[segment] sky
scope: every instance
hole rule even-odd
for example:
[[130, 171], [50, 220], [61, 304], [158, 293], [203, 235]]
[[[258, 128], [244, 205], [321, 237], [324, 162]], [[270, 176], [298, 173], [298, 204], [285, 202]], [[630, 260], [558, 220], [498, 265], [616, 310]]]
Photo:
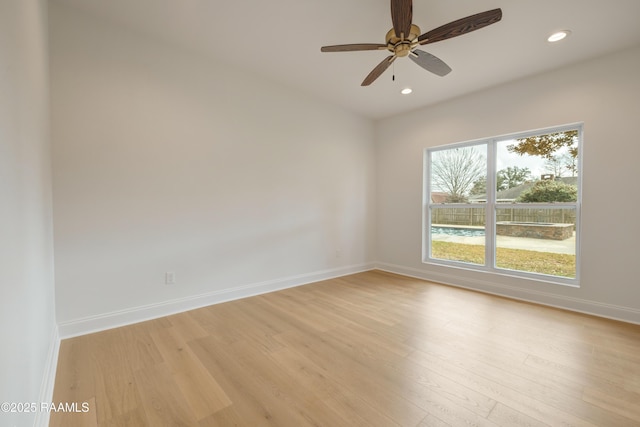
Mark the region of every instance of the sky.
[[[516, 144], [517, 140], [510, 140], [500, 141], [497, 145], [497, 171], [510, 167], [516, 166], [520, 168], [528, 167], [531, 172], [532, 178], [537, 179], [543, 174], [552, 172], [545, 167], [546, 159], [539, 156], [524, 155], [522, 156], [508, 151], [507, 148], [509, 145]], [[557, 155], [568, 154], [568, 147], [563, 147], [555, 153]], [[568, 171], [563, 174], [563, 176], [570, 176], [570, 172]]]
[[[516, 139], [497, 141], [497, 147], [496, 172], [510, 167], [527, 168], [531, 171], [531, 179], [536, 180], [540, 179], [541, 175], [546, 174], [553, 173], [553, 170], [546, 166], [547, 160], [541, 156], [527, 155], [520, 155], [516, 153], [512, 153], [508, 151], [508, 146], [518, 144]], [[485, 160], [487, 156], [487, 145], [483, 143], [462, 148], [466, 150], [470, 149], [476, 152], [478, 156], [482, 156]], [[563, 147], [556, 151], [555, 155], [560, 156], [569, 153], [569, 147]], [[431, 154], [434, 158], [450, 150], [444, 150], [437, 150]], [[432, 191], [447, 191], [433, 183], [433, 187]], [[565, 169], [561, 176], [571, 176], [571, 172]], [[456, 151], [459, 147], [452, 147]]]

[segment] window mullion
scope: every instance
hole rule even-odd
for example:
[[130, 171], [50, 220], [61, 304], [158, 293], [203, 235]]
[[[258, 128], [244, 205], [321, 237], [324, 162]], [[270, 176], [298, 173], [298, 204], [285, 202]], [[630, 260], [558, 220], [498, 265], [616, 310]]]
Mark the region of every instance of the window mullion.
[[491, 268], [495, 268], [495, 220], [496, 216], [495, 212], [496, 194], [496, 173], [497, 145], [496, 140], [491, 140], [487, 142], [487, 178], [485, 220], [485, 265]]
[[431, 153], [429, 150], [425, 150], [423, 169], [423, 213], [422, 215], [423, 231], [422, 258], [423, 262], [429, 258], [431, 251], [431, 235], [430, 231], [431, 223], [431, 202], [432, 184], [429, 175], [431, 160]]

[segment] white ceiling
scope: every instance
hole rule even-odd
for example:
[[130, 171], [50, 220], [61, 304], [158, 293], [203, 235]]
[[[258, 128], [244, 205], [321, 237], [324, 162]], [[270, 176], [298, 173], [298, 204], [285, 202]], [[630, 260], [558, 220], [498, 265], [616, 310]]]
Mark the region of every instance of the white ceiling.
[[[359, 86], [365, 75], [387, 55], [387, 51], [320, 53], [322, 45], [354, 43], [384, 43], [385, 34], [391, 27], [389, 0], [55, 0], [50, 1], [80, 9], [90, 14], [173, 44], [213, 56], [221, 62], [251, 70], [339, 105], [370, 118], [382, 118], [527, 76], [640, 44], [640, 0], [413, 0], [413, 22], [424, 32], [462, 17], [500, 7], [504, 13], [502, 21], [473, 33], [421, 47], [451, 65], [454, 71], [445, 77], [438, 77], [423, 70], [407, 58], [399, 58], [395, 63], [395, 83], [392, 79], [392, 67], [368, 88]], [[546, 36], [558, 29], [569, 29], [573, 34], [564, 41], [553, 45], [546, 42]], [[414, 93], [404, 97], [399, 91], [406, 86], [413, 87]]]

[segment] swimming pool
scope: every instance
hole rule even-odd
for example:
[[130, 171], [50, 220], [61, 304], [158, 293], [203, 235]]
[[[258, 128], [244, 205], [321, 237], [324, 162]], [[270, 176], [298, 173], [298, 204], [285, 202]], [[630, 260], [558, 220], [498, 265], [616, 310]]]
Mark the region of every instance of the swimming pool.
[[457, 227], [453, 227], [431, 226], [431, 234], [441, 234], [455, 236], [473, 237], [486, 235], [484, 229], [469, 228]]

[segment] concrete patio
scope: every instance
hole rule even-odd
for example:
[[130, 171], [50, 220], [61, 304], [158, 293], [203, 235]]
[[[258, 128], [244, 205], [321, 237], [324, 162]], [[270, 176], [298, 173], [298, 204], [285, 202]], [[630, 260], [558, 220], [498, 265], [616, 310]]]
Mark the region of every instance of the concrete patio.
[[[497, 247], [504, 248], [519, 249], [535, 251], [568, 254], [574, 255], [576, 252], [575, 232], [572, 237], [564, 240], [541, 239], [507, 236], [497, 236]], [[473, 237], [438, 234], [433, 234], [431, 238], [435, 241], [442, 241], [475, 245], [485, 245], [485, 240], [484, 236], [477, 236]]]

